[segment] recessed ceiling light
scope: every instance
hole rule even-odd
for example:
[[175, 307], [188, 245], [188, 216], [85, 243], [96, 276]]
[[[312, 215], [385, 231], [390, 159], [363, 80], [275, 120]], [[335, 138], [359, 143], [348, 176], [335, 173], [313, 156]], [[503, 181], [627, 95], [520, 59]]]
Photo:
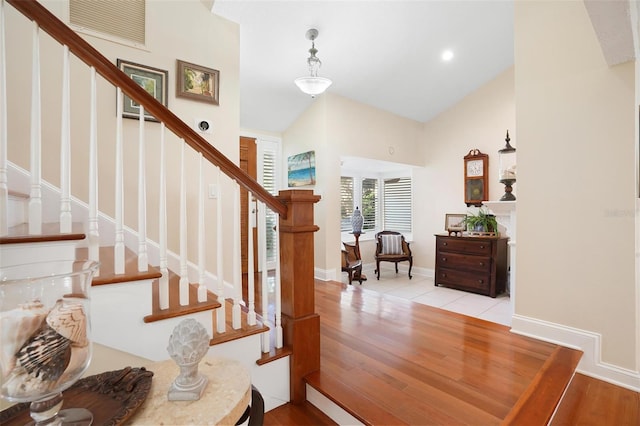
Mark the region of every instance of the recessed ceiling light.
[[446, 50], [442, 53], [442, 57], [441, 55], [443, 61], [448, 62], [448, 61], [453, 60], [452, 59], [454, 55], [452, 51], [450, 50]]

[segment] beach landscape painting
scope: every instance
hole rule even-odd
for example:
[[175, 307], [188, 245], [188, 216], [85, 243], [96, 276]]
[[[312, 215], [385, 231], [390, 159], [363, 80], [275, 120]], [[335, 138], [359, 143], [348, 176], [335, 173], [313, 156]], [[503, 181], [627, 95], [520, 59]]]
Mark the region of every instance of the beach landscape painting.
[[299, 154], [288, 157], [288, 186], [291, 187], [315, 185], [316, 181], [315, 151], [310, 151]]

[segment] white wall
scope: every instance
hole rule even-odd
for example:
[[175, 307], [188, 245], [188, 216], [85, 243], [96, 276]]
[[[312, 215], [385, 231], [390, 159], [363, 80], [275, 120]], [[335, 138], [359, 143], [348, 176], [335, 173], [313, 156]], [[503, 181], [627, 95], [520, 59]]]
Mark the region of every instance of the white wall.
[[637, 323], [638, 301], [635, 271], [634, 220], [637, 215], [635, 204], [636, 121], [637, 117], [635, 65], [631, 62], [608, 68], [582, 2], [547, 2], [524, 1], [515, 3], [515, 83], [517, 122], [518, 175], [517, 228], [518, 241], [516, 314], [531, 322], [536, 321], [591, 332], [601, 337], [600, 362], [638, 372], [637, 341], [640, 335]]

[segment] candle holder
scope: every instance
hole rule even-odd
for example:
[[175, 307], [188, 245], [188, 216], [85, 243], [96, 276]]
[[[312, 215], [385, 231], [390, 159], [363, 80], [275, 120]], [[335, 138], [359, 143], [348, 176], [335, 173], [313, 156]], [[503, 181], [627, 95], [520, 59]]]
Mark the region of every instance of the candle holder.
[[512, 193], [513, 189], [512, 186], [516, 181], [516, 149], [510, 145], [510, 139], [508, 129], [505, 137], [506, 144], [504, 148], [498, 151], [500, 164], [499, 173], [499, 182], [505, 185], [505, 194], [500, 199], [500, 201], [515, 201], [517, 197]]
[[505, 185], [505, 193], [500, 199], [500, 201], [515, 201], [516, 199], [515, 195], [513, 195], [512, 190], [513, 190], [512, 186], [516, 181], [516, 179], [501, 179], [500, 182]]

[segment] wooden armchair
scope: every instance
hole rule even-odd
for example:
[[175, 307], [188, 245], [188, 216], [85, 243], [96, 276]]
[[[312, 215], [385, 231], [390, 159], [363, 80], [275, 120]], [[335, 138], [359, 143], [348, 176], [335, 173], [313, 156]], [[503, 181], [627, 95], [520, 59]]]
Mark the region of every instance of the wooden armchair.
[[377, 280], [379, 280], [380, 274], [380, 262], [384, 261], [395, 263], [395, 267], [396, 275], [398, 272], [398, 262], [409, 261], [409, 266], [408, 275], [410, 280], [412, 277], [411, 272], [413, 260], [409, 244], [401, 233], [393, 231], [385, 231], [378, 232], [375, 237], [376, 241], [376, 251], [375, 255]]
[[354, 279], [358, 280], [361, 285], [363, 280], [362, 271], [362, 263], [356, 246], [345, 243], [343, 243], [345, 249], [342, 250], [342, 265], [341, 270], [348, 273], [348, 278], [349, 284], [352, 284], [352, 280]]

